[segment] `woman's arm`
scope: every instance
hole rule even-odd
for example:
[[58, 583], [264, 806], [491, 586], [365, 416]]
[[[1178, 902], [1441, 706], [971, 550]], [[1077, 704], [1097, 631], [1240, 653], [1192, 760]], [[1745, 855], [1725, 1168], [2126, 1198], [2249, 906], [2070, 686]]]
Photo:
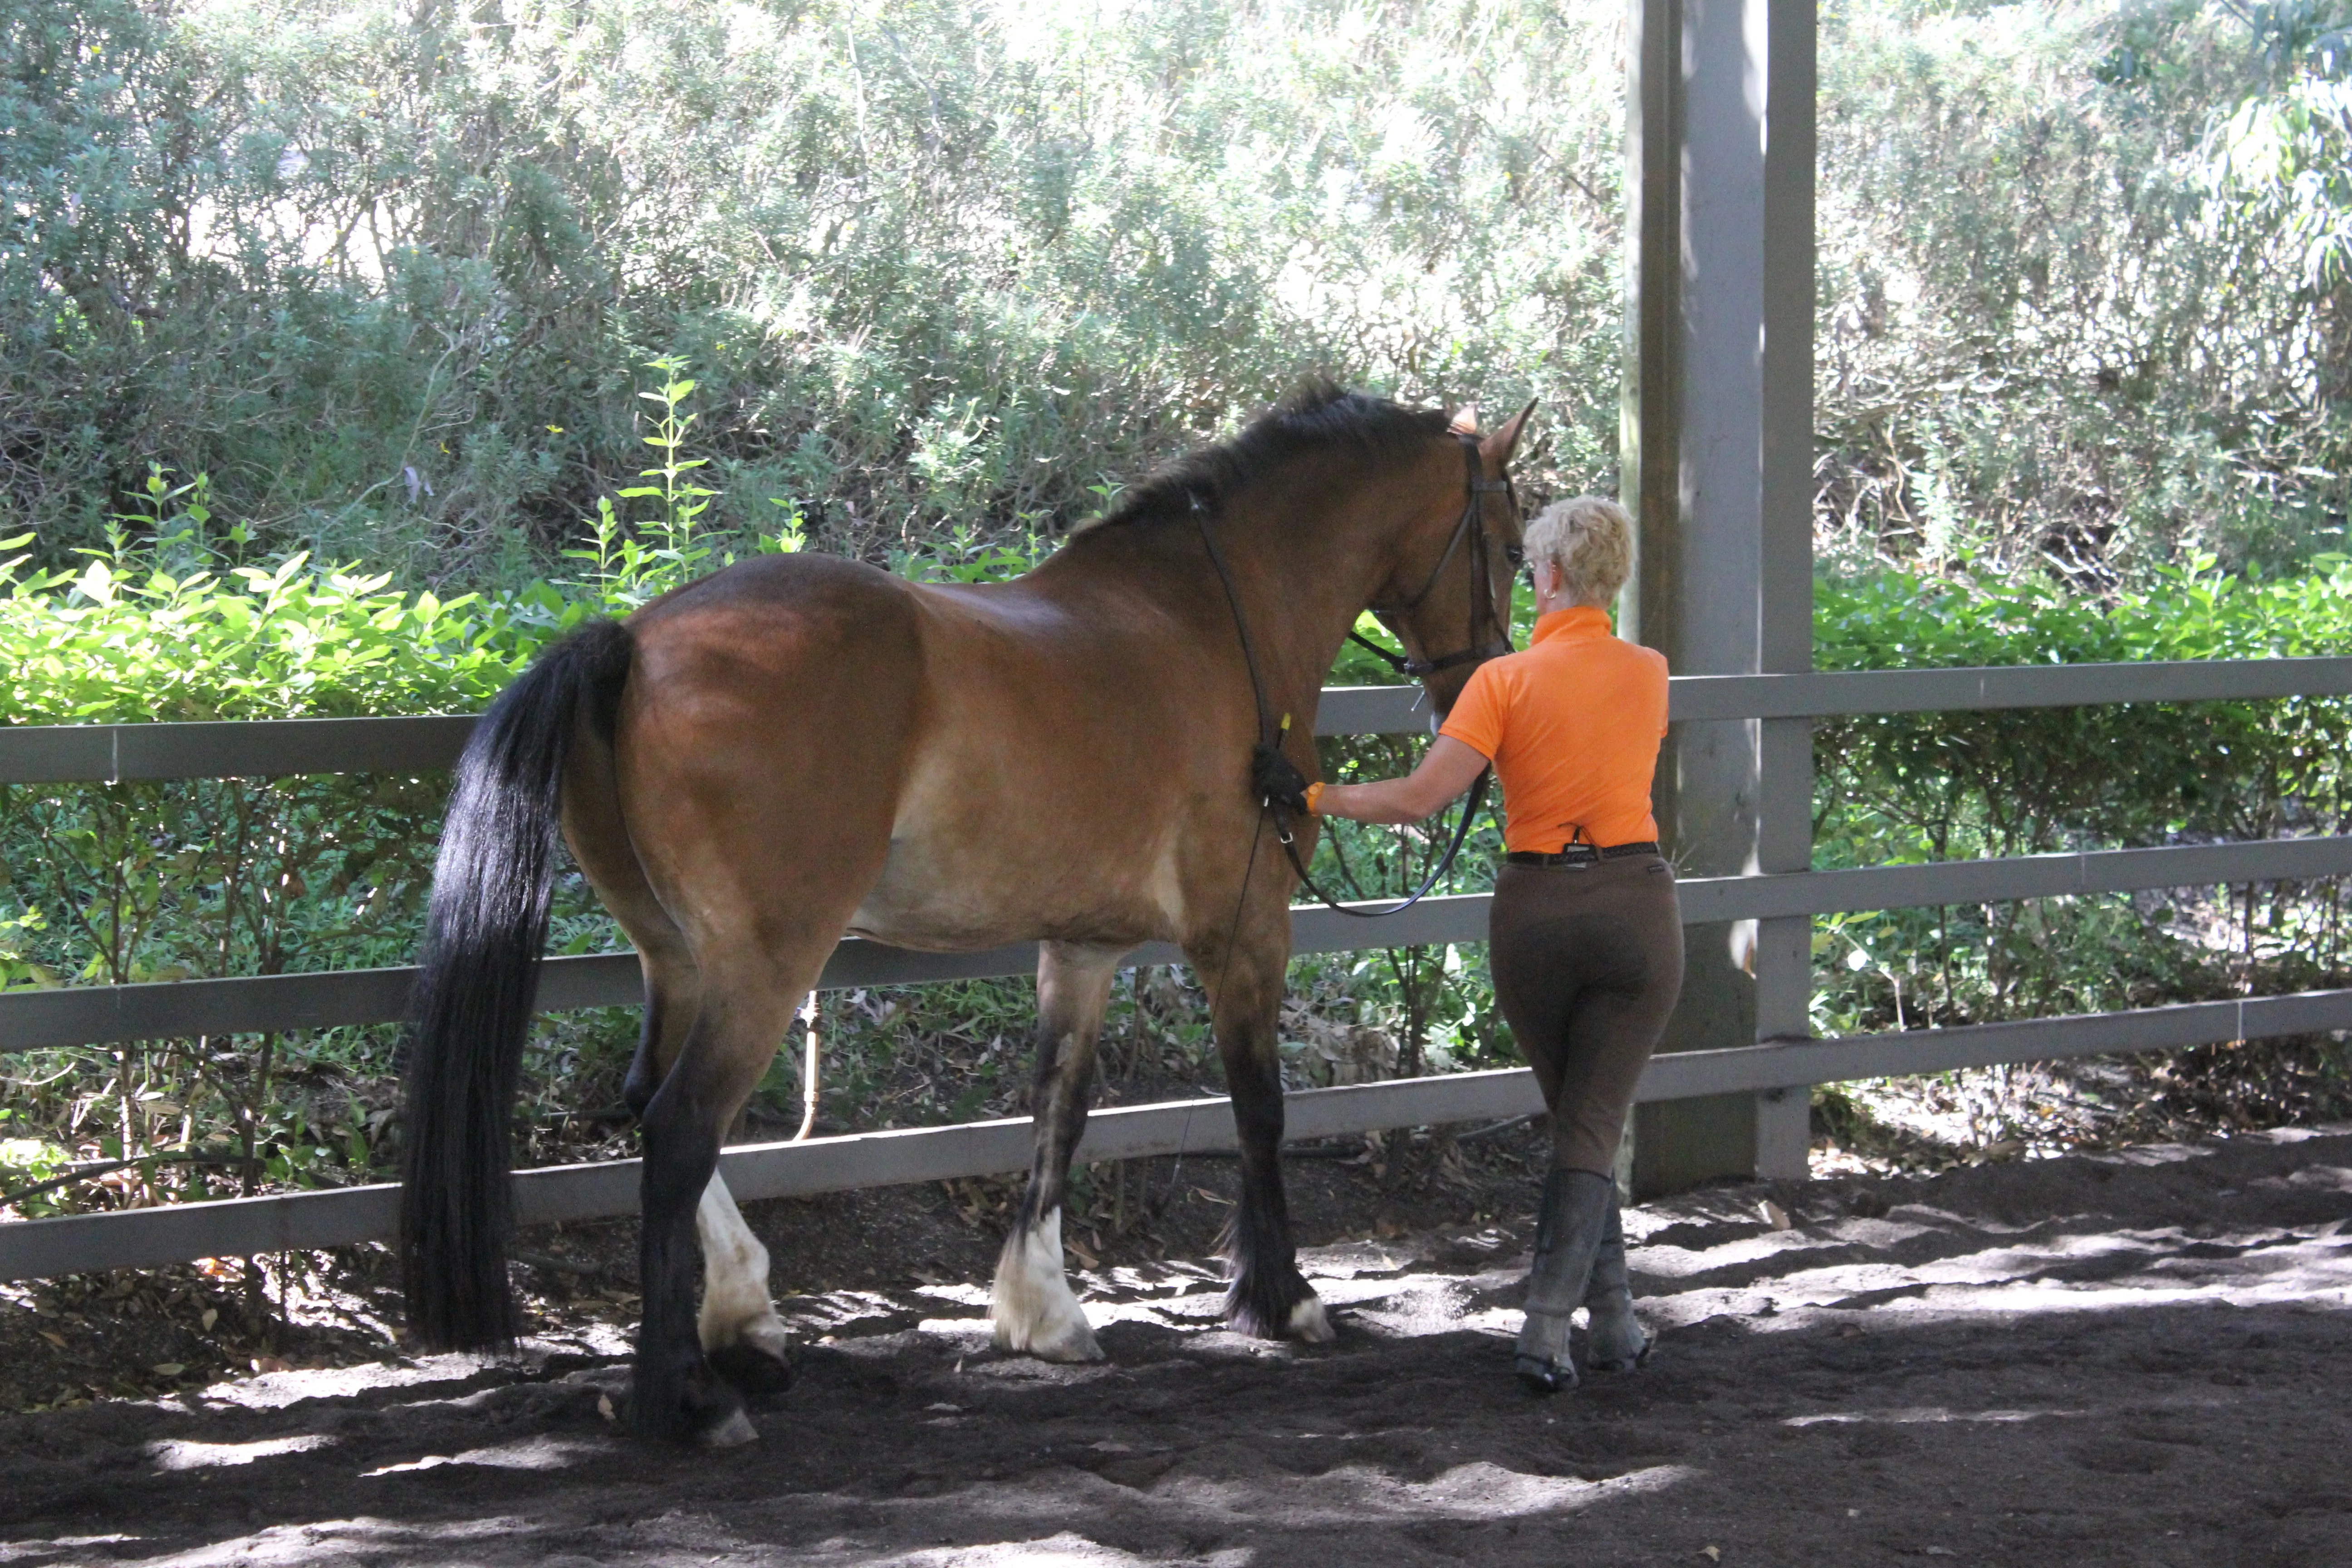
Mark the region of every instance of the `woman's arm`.
[[1489, 761], [1472, 747], [1448, 735], [1437, 737], [1417, 769], [1408, 776], [1351, 785], [1326, 784], [1318, 792], [1314, 808], [1317, 814], [1373, 823], [1409, 823], [1427, 818], [1467, 789]]

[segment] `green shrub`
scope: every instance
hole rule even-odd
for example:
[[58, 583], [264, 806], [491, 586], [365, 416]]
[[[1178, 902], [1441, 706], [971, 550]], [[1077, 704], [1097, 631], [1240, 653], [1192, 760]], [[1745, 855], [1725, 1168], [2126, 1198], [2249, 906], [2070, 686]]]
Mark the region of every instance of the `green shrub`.
[[[8, 723], [472, 710], [548, 637], [592, 613], [620, 612], [713, 561], [698, 534], [698, 472], [670, 445], [640, 493], [601, 511], [575, 582], [444, 602], [297, 556], [240, 566], [237, 530], [213, 537], [205, 487], [151, 475], [146, 509], [76, 569], [0, 564], [0, 660], [33, 675], [0, 697]], [[0, 985], [119, 983], [404, 963], [415, 951], [446, 779], [367, 776], [6, 786], [0, 794]], [[1818, 731], [1818, 864], [1839, 866], [2343, 829], [2350, 704], [2303, 700], [1895, 715], [1830, 721]], [[2334, 884], [2217, 895], [2211, 890], [1835, 917], [1819, 922], [1817, 1025], [1824, 1033], [2129, 1005], [2344, 981], [2341, 905]], [[46, 1135], [98, 1158], [152, 1153], [227, 1160], [237, 1182], [348, 1180], [380, 1168], [394, 1031], [375, 1028], [43, 1053], [9, 1061], [12, 1137]], [[2352, 569], [2336, 561], [2325, 573], [2275, 582], [2191, 565], [2102, 609], [2033, 583], [1876, 575], [1819, 584], [1819, 662], [1828, 668], [2327, 654], [2352, 640]], [[1011, 1109], [1030, 1005], [1024, 984], [870, 993], [828, 1003], [828, 1126]], [[1368, 951], [1300, 962], [1293, 989], [1324, 1018], [1390, 1031], [1402, 1068], [1511, 1060], [1479, 947]], [[548, 1019], [532, 1046], [533, 1151], [593, 1153], [610, 1126], [558, 1117], [613, 1101], [635, 1026], [622, 1008]], [[1206, 1035], [1181, 981], [1124, 986], [1112, 1049], [1132, 1086], [1205, 1069]], [[1349, 828], [1325, 838], [1316, 874], [1334, 890], [1392, 891], [1420, 879], [1443, 836]], [[971, 582], [1024, 570], [1033, 553], [969, 533], [939, 556], [901, 560], [908, 572]], [[1323, 742], [1326, 772], [1379, 777], [1411, 766], [1418, 741], [1370, 737]], [[618, 936], [576, 875], [560, 889], [557, 950], [603, 951]], [[1482, 820], [1447, 889], [1480, 887], [1498, 838]], [[169, 1192], [215, 1192], [222, 1167], [194, 1163], [138, 1175]], [[796, 1068], [787, 1053], [762, 1091], [779, 1119], [797, 1100]], [[670, 367], [663, 427], [681, 441], [687, 382]], [[1336, 679], [1384, 679], [1359, 653]], [[798, 547], [792, 518], [763, 547]]]
[[748, 540], [778, 494], [797, 500], [824, 547], [879, 562], [961, 526], [1003, 541], [1091, 512], [1094, 486], [1129, 479], [1316, 369], [1423, 396], [1543, 397], [1558, 416], [1550, 462], [1581, 487], [1607, 471], [1615, 405], [1615, 20], [1538, 5], [1381, 15], [1297, 0], [1243, 11], [1185, 0], [1133, 12], [1019, 11], [963, 0], [772, 9], [616, 0], [499, 14], [337, 0], [23, 0], [0, 18], [1, 532], [30, 521], [52, 555], [93, 543], [147, 457], [215, 477], [223, 510], [255, 519], [269, 550], [365, 561], [405, 585], [513, 584], [540, 571], [640, 460], [636, 366], [671, 346], [703, 367], [711, 531]]
[[[1889, 715], [1827, 721], [1817, 729], [1816, 865], [1833, 867], [2346, 832], [2352, 804], [2345, 774], [2352, 701], [2299, 697], [2277, 701], [2150, 704]], [[2341, 982], [2346, 967], [2341, 887], [2335, 883], [2194, 890], [1825, 918], [1819, 927], [1816, 1020], [1822, 1032], [2080, 1011]], [[2352, 565], [2331, 557], [2311, 574], [2278, 580], [2219, 573], [2202, 557], [2106, 605], [2073, 597], [2039, 578], [1927, 579], [1893, 572], [1821, 584], [1816, 598], [1817, 658], [1824, 668], [1869, 668], [2338, 655], [2352, 651]]]
[[[40, 569], [22, 555], [0, 556], [0, 662], [29, 677], [7, 689], [0, 721], [11, 724], [337, 716], [478, 710], [550, 638], [592, 614], [621, 614], [724, 558], [698, 534], [707, 491], [684, 447], [693, 382], [664, 362], [656, 468], [598, 510], [575, 581], [444, 601], [297, 555], [241, 566], [242, 529], [210, 537], [209, 485], [150, 473], [143, 505], [75, 568]], [[446, 776], [362, 775], [0, 786], [0, 989], [338, 970], [411, 962], [427, 895]], [[396, 1030], [381, 1026], [55, 1050], [0, 1060], [11, 1088], [0, 1192], [52, 1178], [65, 1154], [154, 1162], [108, 1178], [117, 1191], [198, 1197], [233, 1187], [362, 1180], [383, 1169]], [[1013, 1110], [1026, 1079], [1027, 984], [998, 982], [856, 994], [827, 1002], [827, 1127], [964, 1118]], [[615, 1122], [574, 1114], [614, 1105], [636, 1026], [633, 1008], [543, 1019], [527, 1059], [527, 1158], [609, 1152]], [[1106, 1057], [1128, 1091], [1198, 1078], [1209, 1052], [1199, 999], [1181, 981], [1122, 981]], [[1474, 1023], [1461, 953], [1399, 952], [1301, 967], [1301, 982], [1351, 1015], [1401, 986], [1414, 1038]], [[899, 559], [909, 574], [972, 583], [1025, 571], [1034, 553], [965, 533], [937, 553]], [[571, 953], [610, 950], [621, 938], [580, 877], [561, 880], [552, 948]], [[762, 1090], [772, 1121], [798, 1102], [796, 1057], [784, 1052]], [[23, 1213], [55, 1213], [91, 1199], [81, 1187], [27, 1198]], [[801, 520], [788, 510], [758, 549], [799, 549]]]

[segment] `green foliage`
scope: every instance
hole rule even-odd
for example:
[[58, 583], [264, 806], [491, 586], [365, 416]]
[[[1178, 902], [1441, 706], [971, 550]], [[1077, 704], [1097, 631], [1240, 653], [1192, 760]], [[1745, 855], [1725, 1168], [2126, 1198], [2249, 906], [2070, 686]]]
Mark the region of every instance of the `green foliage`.
[[525, 656], [548, 632], [585, 612], [542, 593], [527, 593], [489, 606], [469, 594], [444, 603], [429, 592], [412, 595], [387, 591], [388, 576], [340, 571], [314, 574], [299, 552], [271, 567], [236, 567], [222, 574], [200, 569], [183, 576], [129, 553], [121, 545], [88, 553], [84, 566], [0, 580], [0, 655], [22, 678], [0, 690], [0, 721], [18, 723], [261, 718], [467, 710], [480, 706], [519, 670]]
[[[1622, 76], [1609, 6], [1164, 3], [1117, 11], [934, 0], [877, 15], [834, 1], [780, 12], [625, 0], [499, 13], [304, 0], [26, 0], [0, 21], [0, 529], [38, 528], [47, 567], [97, 543], [147, 457], [215, 479], [218, 510], [253, 519], [266, 553], [362, 560], [404, 585], [501, 586], [543, 574], [600, 497], [628, 482], [655, 419], [634, 373], [658, 348], [693, 357], [706, 399], [696, 537], [748, 553], [781, 495], [821, 547], [877, 561], [922, 554], [956, 526], [1003, 544], [1077, 521], [1099, 487], [1135, 476], [1315, 368], [1416, 397], [1545, 400], [1530, 489], [1612, 488], [1620, 322]], [[2041, 8], [1880, 0], [1824, 9], [1821, 58], [1821, 526], [1833, 553], [1939, 570], [1969, 545], [2105, 593], [2192, 549], [2284, 566], [2342, 541], [2352, 350], [2342, 0], [2076, 0]]]
[[[11, 721], [461, 710], [480, 705], [546, 637], [591, 613], [623, 611], [712, 562], [694, 531], [700, 489], [685, 450], [688, 377], [663, 366], [661, 463], [637, 494], [604, 507], [586, 580], [447, 603], [294, 557], [241, 566], [236, 529], [212, 539], [207, 485], [151, 473], [144, 508], [77, 568], [40, 569], [16, 556], [0, 574], [0, 651], [41, 678], [11, 690]], [[8, 787], [0, 819], [0, 985], [119, 983], [401, 963], [414, 952], [446, 781], [373, 776]], [[2344, 829], [2347, 703], [2298, 700], [1885, 716], [1825, 723], [1818, 736], [1820, 863], [1833, 866]], [[1823, 1031], [2100, 1008], [2344, 980], [2343, 920], [2334, 889], [2265, 889], [2232, 901], [2197, 892], [1829, 918], [1817, 928]], [[391, 1108], [389, 1028], [35, 1054], [8, 1063], [16, 1125], [84, 1158], [154, 1160], [106, 1179], [128, 1194], [170, 1194], [364, 1178], [381, 1169]], [[1818, 585], [1819, 661], [1831, 668], [2342, 653], [2352, 634], [2352, 564], [2284, 580], [2222, 574], [2201, 559], [2101, 608], [2039, 579], [1876, 574]], [[1017, 1101], [1031, 1004], [1018, 983], [872, 993], [828, 1003], [828, 1125], [933, 1120], [1009, 1110]], [[1303, 1074], [1324, 1036], [1370, 1029], [1394, 1047], [1393, 1071], [1510, 1060], [1479, 949], [1390, 949], [1301, 961], [1293, 976]], [[578, 1117], [615, 1100], [635, 1026], [616, 1009], [545, 1020], [529, 1056], [530, 1152], [547, 1159], [607, 1151], [613, 1124]], [[1176, 977], [1126, 985], [1114, 1007], [1114, 1059], [1131, 1092], [1163, 1089], [1209, 1070], [1199, 1002]], [[1345, 826], [1322, 839], [1316, 874], [1330, 887], [1381, 895], [1416, 883], [1445, 838], [1437, 823], [1401, 832]], [[942, 580], [982, 581], [1025, 569], [1043, 541], [1017, 549], [967, 531], [905, 570]], [[1418, 740], [1360, 737], [1322, 742], [1329, 776], [1386, 776], [1413, 765]], [[602, 952], [618, 937], [576, 875], [560, 887], [555, 951]], [[1478, 887], [1499, 840], [1482, 820], [1448, 889]], [[798, 1093], [790, 1053], [772, 1070], [761, 1103], [787, 1121]], [[27, 1213], [85, 1201], [52, 1193]], [[799, 547], [788, 527], [768, 547]]]
[[2346, 228], [2347, 143], [2337, 115], [2345, 66], [2341, 0], [2289, 0], [2247, 6], [2188, 0], [1980, 6], [1896, 1], [1822, 11], [1819, 422], [1824, 436], [1817, 518], [1825, 551], [1847, 562], [1941, 571], [1971, 548], [2011, 571], [2053, 570], [2079, 590], [2105, 595], [2197, 550], [2284, 569], [2343, 542], [2352, 438], [2344, 399], [2352, 384], [2351, 284], [2326, 261]]
[[1182, 1], [1129, 12], [939, 0], [877, 12], [832, 2], [779, 11], [627, 0], [497, 12], [292, 0], [26, 2], [0, 22], [1, 424], [10, 430], [0, 512], [39, 527], [48, 565], [100, 539], [110, 498], [138, 486], [130, 453], [213, 477], [219, 510], [253, 519], [268, 551], [366, 560], [404, 584], [488, 586], [530, 577], [635, 470], [656, 412], [634, 395], [634, 368], [660, 348], [694, 359], [705, 404], [696, 537], [748, 552], [773, 496], [790, 498], [817, 543], [880, 562], [959, 523], [1000, 541], [1077, 521], [1105, 479], [1131, 478], [1317, 368], [1421, 396], [1543, 397], [1564, 419], [1549, 460], [1580, 489], [1606, 471], [1615, 414], [1615, 18], [1526, 4], [1384, 12], [1304, 0], [1236, 9]]
[[[2302, 698], [2263, 702], [2155, 704], [1874, 716], [1825, 721], [1817, 731], [1816, 865], [1839, 867], [2347, 831], [2352, 816], [2345, 759], [2352, 753], [2352, 701]], [[2333, 881], [2312, 888], [2276, 884], [2219, 896], [2210, 889], [1830, 917], [1817, 924], [1816, 1026], [1826, 1032], [2081, 1011], [2343, 983], [2347, 965], [2342, 889]], [[2352, 566], [2338, 558], [2292, 580], [2224, 574], [2201, 557], [2105, 607], [2072, 597], [2040, 578], [1925, 578], [1888, 572], [1818, 587], [1817, 654], [1824, 668], [1864, 668], [2325, 655], [2352, 652]]]
[[[2340, 770], [2352, 732], [2352, 706], [2333, 698], [2257, 703], [2123, 704], [2084, 708], [1891, 715], [1830, 721], [1820, 729], [1819, 754], [1833, 764], [1825, 805], [1834, 823], [1901, 806], [1939, 859], [1963, 820], [1982, 836], [1984, 853], [2021, 854], [2084, 843], [2155, 844], [2182, 836], [2252, 839], [2294, 831], [2339, 831], [2347, 808]], [[2105, 606], [2073, 597], [2041, 578], [1925, 579], [1892, 572], [1821, 586], [1816, 611], [1822, 663], [1830, 668], [1900, 668], [2290, 657], [2352, 652], [2352, 566], [2336, 557], [2320, 572], [2283, 581], [2222, 574], [2203, 557], [2156, 573], [2150, 587]]]

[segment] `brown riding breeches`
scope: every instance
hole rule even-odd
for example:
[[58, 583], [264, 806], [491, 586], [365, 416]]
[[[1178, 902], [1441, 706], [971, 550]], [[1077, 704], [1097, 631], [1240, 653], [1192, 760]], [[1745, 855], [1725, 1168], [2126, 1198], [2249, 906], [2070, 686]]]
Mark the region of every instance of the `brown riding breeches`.
[[1684, 945], [1672, 868], [1658, 855], [1642, 855], [1574, 867], [1501, 866], [1490, 913], [1490, 961], [1499, 1005], [1535, 1074], [1553, 1118], [1554, 1166], [1610, 1175], [1638, 1080], [1675, 1004], [1683, 976]]

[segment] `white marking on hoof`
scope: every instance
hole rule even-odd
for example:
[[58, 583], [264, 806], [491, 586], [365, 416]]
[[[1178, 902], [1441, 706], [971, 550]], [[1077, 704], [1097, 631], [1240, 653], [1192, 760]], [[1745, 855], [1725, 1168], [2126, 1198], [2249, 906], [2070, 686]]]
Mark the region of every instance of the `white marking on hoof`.
[[731, 1412], [725, 1420], [698, 1434], [696, 1441], [699, 1447], [710, 1449], [730, 1448], [758, 1441], [759, 1433], [744, 1411], [739, 1408]]
[[707, 1353], [741, 1342], [782, 1361], [789, 1334], [773, 1310], [768, 1289], [770, 1254], [749, 1229], [721, 1177], [714, 1173], [697, 1207], [697, 1228], [705, 1260], [705, 1289], [698, 1318], [698, 1339]]
[[1329, 1343], [1336, 1339], [1335, 1331], [1330, 1325], [1323, 1304], [1318, 1297], [1310, 1295], [1295, 1305], [1288, 1315], [1287, 1331], [1290, 1336], [1307, 1343]]
[[995, 1345], [1002, 1350], [1027, 1353], [1043, 1360], [1063, 1363], [1100, 1361], [1105, 1356], [1066, 1277], [1060, 1235], [1060, 1212], [1055, 1208], [1027, 1230], [1015, 1229], [1003, 1248], [991, 1296]]
[[789, 1361], [789, 1329], [772, 1310], [765, 1318], [742, 1326], [734, 1342], [751, 1348], [781, 1363]]

